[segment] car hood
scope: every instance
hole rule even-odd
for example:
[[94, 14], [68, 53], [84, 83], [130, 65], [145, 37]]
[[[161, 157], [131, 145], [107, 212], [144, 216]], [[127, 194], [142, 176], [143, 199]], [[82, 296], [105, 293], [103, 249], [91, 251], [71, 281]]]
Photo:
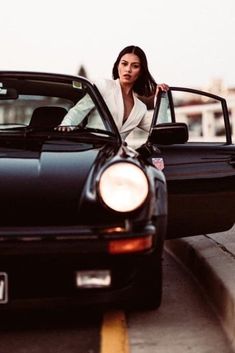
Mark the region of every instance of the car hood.
[[48, 224], [52, 225], [61, 224], [76, 223], [76, 217], [78, 217], [78, 207], [80, 198], [89, 173], [96, 160], [100, 159], [105, 152], [104, 144], [94, 145], [91, 143], [81, 143], [66, 141], [51, 141], [27, 146], [14, 144], [6, 148], [6, 146], [0, 147], [0, 169], [1, 173], [0, 182], [0, 189], [1, 201], [0, 206], [1, 218], [0, 225], [33, 225]]

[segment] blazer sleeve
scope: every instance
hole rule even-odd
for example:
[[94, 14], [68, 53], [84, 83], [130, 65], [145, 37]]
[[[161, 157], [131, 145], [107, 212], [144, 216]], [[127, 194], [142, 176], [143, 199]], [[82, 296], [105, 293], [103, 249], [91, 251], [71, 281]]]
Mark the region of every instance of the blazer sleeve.
[[82, 99], [78, 101], [75, 106], [71, 108], [65, 116], [63, 120], [60, 125], [65, 126], [69, 126], [78, 125], [84, 118], [93, 108], [95, 106], [92, 100], [88, 94], [86, 94]]
[[147, 132], [149, 132], [151, 126], [153, 114], [153, 112], [146, 109], [146, 111], [138, 126], [138, 127]]

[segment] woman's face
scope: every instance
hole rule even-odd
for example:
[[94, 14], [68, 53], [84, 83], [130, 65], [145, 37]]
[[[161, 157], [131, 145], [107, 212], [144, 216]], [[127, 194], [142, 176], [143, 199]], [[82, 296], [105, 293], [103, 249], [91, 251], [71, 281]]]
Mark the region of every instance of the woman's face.
[[129, 53], [122, 56], [118, 65], [118, 71], [120, 82], [124, 84], [129, 84], [133, 85], [140, 75], [141, 69], [141, 64], [140, 60], [138, 56], [132, 53]]

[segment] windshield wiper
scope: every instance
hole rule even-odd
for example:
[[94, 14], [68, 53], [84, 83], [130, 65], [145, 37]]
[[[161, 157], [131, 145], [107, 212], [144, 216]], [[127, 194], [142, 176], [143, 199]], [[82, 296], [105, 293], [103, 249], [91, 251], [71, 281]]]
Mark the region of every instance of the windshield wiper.
[[19, 124], [15, 123], [14, 124], [10, 123], [6, 124], [0, 124], [0, 131], [18, 131], [22, 130], [21, 131], [26, 129], [27, 125], [23, 124]]
[[1, 137], [7, 137], [22, 136], [24, 137], [26, 133], [27, 126], [22, 124], [0, 124], [0, 133]]
[[69, 132], [75, 134], [73, 133], [89, 132], [99, 134], [111, 136], [115, 136], [116, 135], [112, 132], [107, 130], [97, 129], [99, 128], [83, 127], [78, 126], [76, 127], [72, 130]]
[[31, 137], [33, 136], [38, 137], [45, 137], [49, 139], [58, 138], [68, 139], [81, 138], [85, 139], [88, 138], [107, 138], [107, 136], [114, 137], [116, 136], [113, 132], [105, 130], [93, 128], [83, 127], [77, 127], [79, 126], [74, 127], [71, 131], [65, 131], [57, 130], [56, 128], [46, 127], [32, 127], [28, 126], [25, 131], [25, 135]]

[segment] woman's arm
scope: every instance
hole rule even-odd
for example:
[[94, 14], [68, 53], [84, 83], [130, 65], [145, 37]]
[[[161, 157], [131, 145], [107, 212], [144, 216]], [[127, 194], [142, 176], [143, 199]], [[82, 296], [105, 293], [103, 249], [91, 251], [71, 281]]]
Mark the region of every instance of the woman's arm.
[[163, 83], [161, 84], [157, 84], [156, 88], [155, 93], [150, 96], [146, 97], [147, 96], [137, 96], [146, 106], [148, 110], [150, 110], [154, 109], [156, 102], [156, 97], [160, 89], [165, 92], [169, 90], [169, 86], [167, 84]]
[[56, 130], [63, 131], [69, 131], [71, 130], [80, 123], [83, 119], [94, 107], [95, 106], [91, 98], [87, 93], [83, 98], [78, 101], [75, 106], [72, 107], [68, 112], [63, 119], [61, 123], [57, 128], [56, 126]]

